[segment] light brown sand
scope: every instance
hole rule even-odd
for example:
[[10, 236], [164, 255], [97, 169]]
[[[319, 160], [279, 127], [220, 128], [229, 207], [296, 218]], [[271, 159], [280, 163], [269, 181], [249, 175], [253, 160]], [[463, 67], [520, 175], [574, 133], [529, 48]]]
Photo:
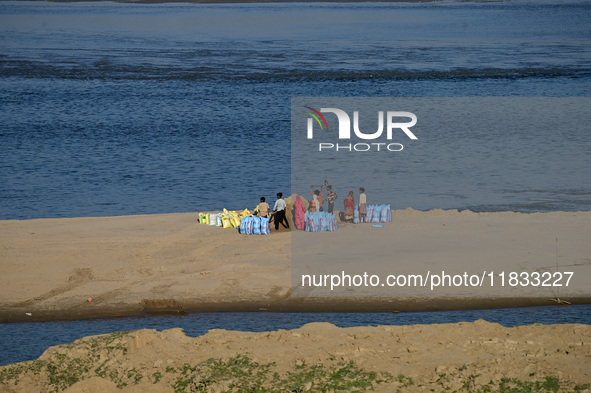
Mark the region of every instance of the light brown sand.
[[[43, 361], [70, 367], [70, 373], [80, 380], [68, 389], [68, 393], [116, 392], [116, 384], [124, 386], [123, 393], [173, 392], [176, 381], [196, 377], [186, 386], [186, 392], [215, 392], [230, 391], [231, 384], [250, 379], [246, 376], [206, 378], [205, 373], [181, 372], [211, 358], [224, 360], [240, 355], [262, 365], [273, 362], [267, 384], [275, 372], [285, 381], [289, 372], [320, 367], [327, 369], [352, 362], [357, 368], [376, 373], [388, 372], [391, 376], [386, 382], [372, 385], [376, 392], [498, 391], [502, 378], [519, 380], [523, 383], [544, 382], [547, 377], [558, 378], [562, 392], [575, 392], [576, 387], [591, 383], [591, 325], [522, 326], [507, 328], [480, 320], [472, 323], [429, 325], [339, 328], [327, 323], [312, 323], [295, 330], [259, 333], [231, 332], [224, 330], [213, 330], [203, 336], [189, 339], [179, 328], [157, 333], [153, 330], [135, 331], [105, 343], [101, 336], [81, 339], [72, 344], [50, 348], [39, 358]], [[0, 391], [45, 393], [52, 388], [46, 366], [40, 366], [37, 370], [21, 373], [16, 387], [12, 381], [0, 386]], [[317, 379], [304, 385], [305, 391], [321, 391]], [[272, 391], [292, 391], [284, 381]], [[254, 367], [250, 372], [254, 375], [263, 369]], [[231, 391], [260, 391], [235, 388]], [[346, 377], [335, 377], [341, 382]]]
[[[484, 266], [495, 261], [497, 269], [525, 270], [535, 265], [554, 269], [557, 261], [562, 269], [576, 272], [571, 288], [560, 288], [560, 296], [578, 302], [591, 300], [591, 288], [587, 285], [591, 278], [591, 212], [534, 214], [439, 211], [421, 212], [410, 209], [393, 212], [393, 222], [377, 230], [368, 224], [341, 224], [338, 231], [313, 234], [300, 231], [272, 231], [270, 236], [242, 236], [235, 230], [197, 224], [197, 213], [109, 217], [0, 221], [0, 321], [34, 320], [142, 314], [146, 312], [183, 312], [203, 310], [291, 310], [362, 311], [446, 309], [469, 307], [497, 307], [507, 305], [548, 304], [554, 293], [546, 288], [525, 299], [510, 292], [475, 300], [471, 295], [451, 299], [417, 298], [404, 300], [399, 296], [380, 299], [325, 299], [321, 290], [311, 294], [314, 298], [295, 298], [290, 295], [290, 266], [292, 235], [295, 243], [311, 236], [320, 236], [324, 249], [312, 246], [297, 252], [309, 255], [310, 260], [343, 261], [349, 257], [347, 249], [337, 246], [361, 240], [367, 245], [374, 241], [387, 242], [396, 250], [399, 265], [444, 270], [462, 269], [472, 261], [480, 261]], [[392, 265], [391, 254], [368, 248], [374, 258], [384, 257]]]

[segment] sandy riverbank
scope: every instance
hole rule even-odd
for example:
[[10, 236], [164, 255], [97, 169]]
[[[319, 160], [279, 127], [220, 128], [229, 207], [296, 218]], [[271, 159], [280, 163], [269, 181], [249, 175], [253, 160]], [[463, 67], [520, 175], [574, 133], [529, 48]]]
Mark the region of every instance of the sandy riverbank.
[[[396, 311], [473, 308], [552, 304], [553, 292], [544, 287], [533, 296], [513, 296], [509, 291], [506, 296], [417, 296], [407, 299], [402, 296], [375, 298], [325, 298], [320, 291], [308, 298], [292, 297], [290, 271], [292, 235], [295, 243], [313, 234], [302, 232], [272, 231], [271, 236], [248, 236], [239, 234], [234, 230], [197, 224], [197, 213], [155, 215], [0, 221], [0, 322], [10, 321], [83, 318], [163, 312], [272, 310], [277, 311]], [[321, 260], [328, 263], [346, 259], [338, 245], [362, 239], [371, 248], [372, 241], [387, 242], [400, 251], [398, 260], [388, 262], [410, 267], [424, 264], [432, 270], [459, 270], [472, 261], [484, 261], [493, 255], [499, 269], [530, 271], [534, 268], [563, 269], [575, 272], [572, 284], [559, 290], [560, 297], [573, 302], [590, 302], [591, 292], [587, 284], [591, 279], [591, 246], [587, 240], [591, 229], [591, 212], [560, 212], [543, 214], [483, 213], [448, 211], [422, 212], [409, 209], [393, 212], [393, 221], [377, 231], [368, 224], [341, 224], [338, 231], [317, 234], [330, 252], [324, 254], [312, 245], [304, 250], [312, 261]], [[391, 258], [377, 250], [374, 258]]]
[[72, 343], [48, 349], [38, 360], [0, 367], [0, 391], [12, 393], [62, 391], [73, 393], [122, 392], [126, 393], [213, 392], [238, 391], [300, 392], [339, 391], [415, 392], [451, 391], [464, 392], [582, 392], [590, 392], [591, 326], [575, 324], [565, 325], [534, 325], [509, 328], [479, 320], [454, 324], [339, 328], [327, 323], [312, 323], [295, 330], [255, 333], [213, 330], [203, 336], [190, 339], [179, 328], [165, 331], [143, 330], [83, 338]]

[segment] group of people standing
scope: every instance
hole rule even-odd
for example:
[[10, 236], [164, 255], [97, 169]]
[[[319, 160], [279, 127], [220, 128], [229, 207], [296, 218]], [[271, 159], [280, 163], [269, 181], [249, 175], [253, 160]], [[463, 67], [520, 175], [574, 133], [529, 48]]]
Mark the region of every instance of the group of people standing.
[[[327, 193], [327, 198], [323, 200], [324, 193], [323, 186], [320, 186], [320, 190], [314, 190], [314, 186], [311, 186], [310, 193], [311, 191], [312, 198], [309, 209], [310, 212], [322, 211], [322, 205], [324, 202], [328, 202], [328, 213], [333, 213], [334, 207], [334, 203], [338, 196], [332, 189], [332, 185], [326, 185]], [[354, 218], [355, 204], [355, 198], [353, 190], [350, 190], [344, 201], [344, 220], [348, 222], [352, 222]], [[358, 210], [360, 221], [364, 223], [367, 212], [367, 200], [364, 187], [359, 188], [360, 193], [359, 198], [359, 210]]]
[[[262, 217], [270, 217], [270, 221], [273, 221], [275, 225], [275, 230], [278, 230], [280, 224], [285, 228], [290, 228], [289, 223], [286, 217], [286, 204], [282, 193], [277, 193], [277, 199], [272, 211], [264, 196], [260, 198], [260, 203], [257, 207], [256, 212]], [[327, 196], [323, 199], [324, 193], [323, 186], [320, 186], [320, 190], [316, 189], [312, 185], [310, 190], [312, 197], [310, 201], [308, 211], [313, 212], [324, 211], [322, 206], [326, 201], [328, 204], [328, 213], [333, 213], [335, 201], [339, 197], [332, 189], [332, 185], [326, 185]], [[343, 219], [347, 222], [353, 222], [356, 204], [353, 190], [350, 190], [344, 201], [344, 208]], [[367, 213], [366, 203], [367, 205], [365, 190], [362, 186], [359, 190], [360, 193], [358, 210], [360, 221], [363, 222]]]

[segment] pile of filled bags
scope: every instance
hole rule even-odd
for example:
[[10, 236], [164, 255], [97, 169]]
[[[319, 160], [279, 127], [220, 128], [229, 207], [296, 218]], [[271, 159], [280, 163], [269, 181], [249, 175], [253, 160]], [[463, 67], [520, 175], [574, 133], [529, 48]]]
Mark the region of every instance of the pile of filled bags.
[[268, 218], [256, 217], [247, 209], [239, 213], [235, 211], [229, 211], [225, 208], [222, 213], [199, 213], [199, 222], [206, 225], [215, 226], [226, 228], [238, 228], [242, 234], [259, 234], [266, 235], [270, 233]]
[[334, 214], [325, 212], [312, 212], [306, 211], [304, 217], [304, 230], [310, 232], [330, 231], [334, 231], [338, 229], [336, 219]]
[[241, 223], [239, 229], [241, 234], [253, 235], [269, 235], [270, 233], [269, 218], [256, 216], [248, 216], [242, 218]]
[[224, 209], [222, 213], [199, 213], [199, 222], [202, 224], [214, 226], [219, 226], [225, 228], [236, 228], [240, 227], [241, 219], [252, 214], [246, 209], [240, 213], [238, 213], [235, 211], [229, 211]]
[[392, 221], [392, 216], [391, 209], [389, 204], [385, 205], [366, 205], [367, 213], [364, 221], [360, 221], [358, 207], [355, 208], [354, 215], [354, 223], [366, 222], [367, 223], [386, 223]]

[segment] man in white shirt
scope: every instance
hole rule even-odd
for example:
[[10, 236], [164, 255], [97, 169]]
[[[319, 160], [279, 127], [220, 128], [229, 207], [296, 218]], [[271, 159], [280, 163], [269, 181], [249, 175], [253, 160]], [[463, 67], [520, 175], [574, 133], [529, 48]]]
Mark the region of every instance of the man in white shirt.
[[282, 197], [282, 193], [277, 193], [277, 202], [276, 200], [273, 210], [274, 216], [275, 229], [278, 230], [279, 226], [280, 222], [285, 228], [289, 228], [289, 224], [286, 218], [286, 203]]
[[365, 222], [366, 214], [367, 216], [366, 197], [365, 190], [363, 187], [359, 189], [360, 193], [359, 200], [359, 206], [358, 210], [359, 214], [359, 222]]

